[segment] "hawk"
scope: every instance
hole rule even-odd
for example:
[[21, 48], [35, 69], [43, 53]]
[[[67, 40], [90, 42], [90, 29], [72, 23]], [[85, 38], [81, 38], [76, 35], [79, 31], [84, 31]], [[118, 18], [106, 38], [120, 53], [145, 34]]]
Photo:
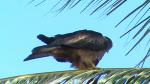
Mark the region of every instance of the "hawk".
[[48, 37], [44, 35], [41, 34], [36, 37], [47, 45], [44, 45], [36, 47], [32, 50], [32, 54], [28, 56], [28, 57], [23, 60], [26, 61], [31, 60], [33, 59], [45, 57], [49, 56], [53, 56], [58, 62], [69, 62], [71, 63], [73, 67], [80, 69], [95, 69], [96, 67], [96, 66], [102, 58], [104, 56], [105, 52], [107, 52], [111, 49], [112, 45], [112, 43], [111, 39], [107, 37], [102, 35], [101, 33], [90, 30], [80, 30], [72, 33], [62, 34], [55, 35], [54, 37]]

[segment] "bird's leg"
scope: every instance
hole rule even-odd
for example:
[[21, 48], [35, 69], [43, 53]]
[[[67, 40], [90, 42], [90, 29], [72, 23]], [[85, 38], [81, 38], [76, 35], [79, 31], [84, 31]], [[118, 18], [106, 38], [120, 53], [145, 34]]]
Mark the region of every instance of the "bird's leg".
[[89, 60], [85, 61], [87, 60], [82, 60], [79, 64], [78, 68], [83, 70], [87, 70], [88, 69], [89, 70], [96, 69], [96, 67], [92, 61]]
[[91, 62], [92, 69], [96, 69], [96, 65], [95, 67], [94, 63]]
[[89, 61], [88, 65], [89, 63], [89, 69], [96, 69], [96, 67], [92, 61]]

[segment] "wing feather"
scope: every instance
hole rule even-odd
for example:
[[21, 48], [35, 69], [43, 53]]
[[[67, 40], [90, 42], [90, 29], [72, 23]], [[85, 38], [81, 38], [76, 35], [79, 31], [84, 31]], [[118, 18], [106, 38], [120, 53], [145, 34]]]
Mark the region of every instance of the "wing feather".
[[83, 30], [75, 32], [62, 35], [59, 35], [61, 34], [55, 36], [55, 40], [56, 39], [53, 43], [50, 44], [53, 46], [67, 46], [75, 48], [85, 49], [96, 50], [101, 50], [106, 48], [105, 42], [105, 38], [103, 37], [101, 33], [96, 32], [87, 30]]

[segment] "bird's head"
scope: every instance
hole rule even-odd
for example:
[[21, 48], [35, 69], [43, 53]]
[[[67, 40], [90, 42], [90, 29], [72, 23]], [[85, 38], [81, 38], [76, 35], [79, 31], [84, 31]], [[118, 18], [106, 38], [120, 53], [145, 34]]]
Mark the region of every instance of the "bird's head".
[[112, 48], [113, 44], [111, 39], [105, 36], [104, 37], [105, 39], [106, 51], [107, 52]]

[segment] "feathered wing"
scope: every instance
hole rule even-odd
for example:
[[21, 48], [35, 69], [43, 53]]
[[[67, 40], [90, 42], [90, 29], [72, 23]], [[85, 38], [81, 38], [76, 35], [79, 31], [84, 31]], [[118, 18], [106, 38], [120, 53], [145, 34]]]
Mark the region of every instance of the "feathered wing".
[[106, 46], [104, 42], [105, 42], [105, 40], [101, 33], [96, 32], [88, 30], [79, 30], [81, 31], [77, 31], [72, 33], [62, 34], [63, 35], [59, 34], [53, 37], [48, 37], [44, 35], [41, 34], [37, 36], [39, 40], [40, 39], [43, 42], [49, 45], [54, 46], [66, 46], [76, 48], [90, 49], [93, 50], [101, 50], [106, 48]]
[[28, 56], [28, 57], [23, 60], [26, 61], [38, 58], [46, 57], [51, 55], [51, 51], [55, 49], [57, 47], [53, 47], [45, 45], [44, 46], [40, 46], [35, 48], [32, 50], [32, 54]]
[[42, 34], [41, 34], [37, 36], [38, 39], [47, 44], [47, 45], [53, 43], [51, 42], [55, 41], [55, 38], [53, 37], [48, 37]]
[[50, 56], [52, 56], [59, 62], [67, 62], [67, 61], [71, 62], [71, 56], [73, 53], [71, 50], [71, 48], [66, 46], [57, 46], [43, 45], [45, 46], [40, 46], [35, 48], [32, 50], [32, 54], [28, 56], [28, 57], [23, 60], [26, 61], [39, 58]]
[[64, 39], [64, 44], [65, 46], [69, 46], [75, 48], [83, 49], [98, 50], [102, 50], [106, 48], [105, 42], [105, 38], [104, 40], [103, 36], [96, 36], [89, 34], [90, 35], [86, 34], [80, 34], [82, 35], [79, 34], [77, 35], [73, 35], [75, 36], [68, 37]]
[[[59, 34], [54, 37], [49, 37], [49, 38], [47, 37], [42, 36], [43, 38], [39, 40], [43, 40], [42, 41], [49, 45], [54, 46], [65, 46], [75, 48], [83, 49], [98, 50], [102, 50], [106, 48], [105, 41], [105, 40], [101, 33], [96, 32], [87, 30], [80, 30], [82, 31], [77, 31], [72, 33], [64, 34], [63, 35]], [[42, 39], [45, 38], [46, 37], [46, 38], [46, 40]], [[44, 42], [46, 41], [48, 41], [48, 42]]]

